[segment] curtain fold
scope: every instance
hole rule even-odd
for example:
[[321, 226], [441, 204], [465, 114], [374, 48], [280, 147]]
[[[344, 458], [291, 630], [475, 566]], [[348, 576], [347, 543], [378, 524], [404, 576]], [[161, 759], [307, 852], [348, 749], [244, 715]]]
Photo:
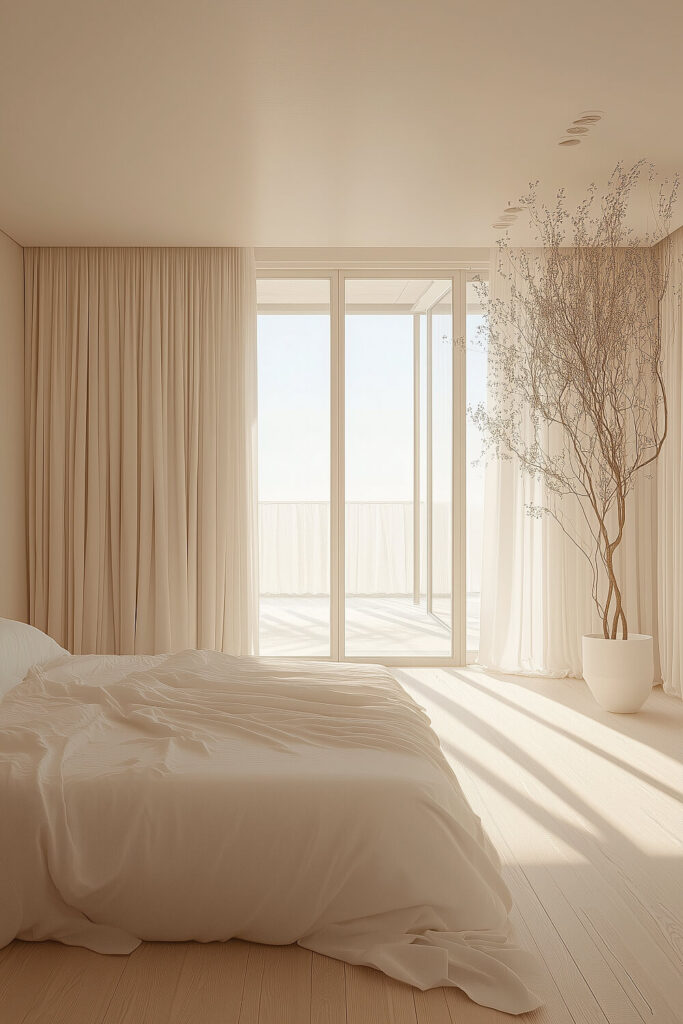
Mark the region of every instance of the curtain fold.
[[668, 435], [657, 465], [658, 500], [658, 548], [657, 552], [660, 648], [664, 689], [671, 694], [683, 698], [683, 369], [683, 228], [671, 235], [671, 273], [669, 287], [662, 304], [663, 354], [664, 381], [667, 394], [669, 417]]
[[[522, 473], [516, 458], [489, 460], [485, 474], [481, 609], [480, 664], [508, 673], [582, 677], [581, 637], [586, 632], [601, 632], [601, 625], [591, 598], [591, 574], [586, 558], [552, 518], [528, 516], [527, 505], [546, 503], [543, 483]], [[624, 581], [624, 601], [631, 631], [655, 635], [655, 678], [660, 676], [657, 643], [658, 601], [656, 571], [657, 529], [657, 495], [655, 474], [642, 473], [630, 497], [626, 533], [616, 560]], [[493, 299], [511, 300], [508, 262], [501, 269], [501, 254], [495, 249], [491, 261], [490, 294]], [[563, 513], [579, 532], [581, 528], [580, 511], [565, 498]]]
[[27, 455], [30, 621], [75, 653], [146, 653], [196, 647], [250, 654], [256, 650], [258, 626], [258, 553], [256, 487], [256, 317], [253, 251], [236, 249], [37, 249], [25, 249]]

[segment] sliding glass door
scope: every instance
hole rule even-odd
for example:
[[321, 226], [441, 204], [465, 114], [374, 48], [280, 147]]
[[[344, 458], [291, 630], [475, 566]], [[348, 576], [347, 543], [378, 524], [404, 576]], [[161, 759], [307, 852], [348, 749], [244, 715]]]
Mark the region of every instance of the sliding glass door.
[[453, 407], [452, 283], [449, 279], [352, 278], [345, 281], [345, 624], [345, 654], [352, 657], [450, 657], [452, 648]]
[[258, 421], [260, 609], [259, 645], [261, 654], [324, 657], [332, 655], [330, 626], [331, 614], [330, 586], [331, 390], [331, 279], [295, 278], [270, 278], [257, 281], [258, 335]]
[[262, 654], [404, 663], [460, 664], [465, 661], [465, 392], [466, 274], [462, 271], [439, 276], [420, 271], [410, 275], [388, 272], [374, 276], [332, 270], [323, 274], [267, 274], [258, 280], [259, 443], [261, 615], [260, 644]]

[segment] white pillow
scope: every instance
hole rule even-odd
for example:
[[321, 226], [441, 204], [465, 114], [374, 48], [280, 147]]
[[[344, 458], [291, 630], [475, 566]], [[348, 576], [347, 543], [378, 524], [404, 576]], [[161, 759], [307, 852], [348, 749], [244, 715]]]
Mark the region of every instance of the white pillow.
[[56, 641], [38, 629], [25, 623], [7, 619], [0, 618], [0, 698], [24, 679], [30, 668], [36, 664], [42, 664], [68, 654]]

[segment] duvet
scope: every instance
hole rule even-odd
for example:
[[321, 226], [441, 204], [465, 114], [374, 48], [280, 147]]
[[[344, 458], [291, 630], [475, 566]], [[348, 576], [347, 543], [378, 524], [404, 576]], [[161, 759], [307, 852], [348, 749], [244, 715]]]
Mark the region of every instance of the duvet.
[[442, 754], [427, 717], [385, 668], [236, 658], [217, 653], [190, 651], [155, 657], [65, 656], [35, 669], [0, 702], [0, 947], [15, 939], [53, 939], [107, 953], [128, 953], [142, 940], [226, 940], [232, 937], [272, 944], [294, 943], [351, 963], [368, 965], [420, 988], [459, 986], [475, 1001], [516, 1014], [540, 1003], [531, 986], [533, 959], [515, 943], [508, 920], [510, 902], [496, 854]]

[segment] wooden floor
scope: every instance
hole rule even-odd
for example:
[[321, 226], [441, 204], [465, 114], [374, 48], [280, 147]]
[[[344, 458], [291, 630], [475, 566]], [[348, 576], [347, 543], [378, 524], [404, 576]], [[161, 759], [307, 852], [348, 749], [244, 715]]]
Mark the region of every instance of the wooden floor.
[[[595, 707], [581, 682], [497, 677], [477, 670], [423, 670], [398, 672], [403, 683], [427, 709], [467, 795], [499, 849], [516, 906], [514, 916], [522, 941], [538, 955], [545, 1007], [518, 1019], [538, 1024], [681, 1024], [683, 1009], [683, 704], [656, 691], [639, 716], [610, 716]], [[10, 1024], [363, 1024], [497, 1024], [514, 1018], [475, 1005], [456, 989], [419, 992], [366, 968], [352, 967], [296, 947], [263, 947], [235, 941], [225, 944], [145, 944], [129, 957], [108, 957], [52, 943], [15, 943], [0, 952], [0, 1022]]]
[[[433, 595], [431, 612], [427, 612], [424, 594], [420, 603], [415, 604], [412, 596], [347, 596], [345, 600], [345, 648], [348, 656], [363, 658], [401, 657], [405, 659], [448, 656], [451, 648], [450, 616], [451, 604], [449, 597]], [[327, 657], [330, 652], [330, 597], [295, 595], [261, 595], [259, 601], [259, 653], [266, 656]], [[467, 593], [466, 598], [466, 650], [477, 650], [479, 646], [480, 593]]]

